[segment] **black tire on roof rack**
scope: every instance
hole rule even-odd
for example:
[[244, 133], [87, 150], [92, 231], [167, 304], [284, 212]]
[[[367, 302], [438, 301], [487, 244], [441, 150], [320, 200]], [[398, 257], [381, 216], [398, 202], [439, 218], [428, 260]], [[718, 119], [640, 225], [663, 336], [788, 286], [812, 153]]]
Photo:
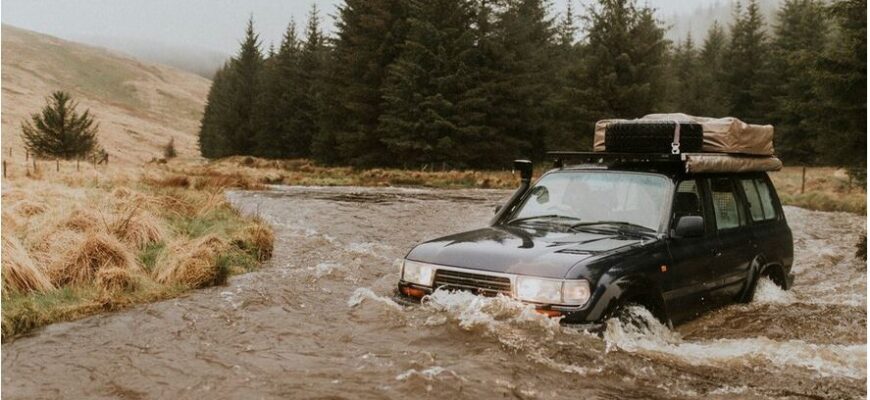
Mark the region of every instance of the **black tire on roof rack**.
[[[622, 121], [608, 124], [605, 131], [605, 148], [607, 152], [640, 153], [671, 153], [671, 147], [674, 137], [676, 122], [672, 121]], [[700, 124], [689, 122], [680, 122], [680, 152], [701, 152], [703, 143], [703, 128]]]

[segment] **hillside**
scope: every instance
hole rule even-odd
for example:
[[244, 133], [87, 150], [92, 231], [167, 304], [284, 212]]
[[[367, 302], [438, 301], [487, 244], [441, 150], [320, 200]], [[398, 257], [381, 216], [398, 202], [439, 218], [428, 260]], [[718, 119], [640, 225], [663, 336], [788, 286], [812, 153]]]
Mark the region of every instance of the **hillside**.
[[170, 67], [144, 63], [120, 54], [9, 26], [2, 25], [2, 154], [6, 160], [11, 145], [14, 159], [24, 158], [24, 151], [20, 134], [20, 123], [32, 113], [40, 110], [47, 95], [55, 89], [69, 90], [80, 103], [80, 110], [90, 108], [100, 122], [99, 142], [110, 154], [112, 160], [130, 164], [140, 164], [161, 153], [162, 147], [174, 136], [177, 150], [182, 157], [198, 157], [196, 134], [210, 84], [208, 79]]

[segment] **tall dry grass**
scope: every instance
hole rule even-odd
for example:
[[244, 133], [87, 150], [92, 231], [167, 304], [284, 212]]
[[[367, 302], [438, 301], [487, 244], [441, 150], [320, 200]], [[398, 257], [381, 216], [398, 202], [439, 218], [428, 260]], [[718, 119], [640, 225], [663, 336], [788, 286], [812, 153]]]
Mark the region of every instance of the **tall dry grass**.
[[270, 228], [257, 219], [242, 216], [228, 205], [220, 185], [195, 185], [173, 173], [146, 167], [142, 169], [103, 170], [93, 177], [71, 176], [60, 173], [12, 177], [3, 182], [2, 207], [3, 231], [2, 240], [3, 309], [2, 338], [7, 340], [31, 329], [59, 320], [66, 320], [142, 302], [168, 298], [188, 289], [223, 283], [230, 274], [251, 270], [271, 255], [273, 239]]

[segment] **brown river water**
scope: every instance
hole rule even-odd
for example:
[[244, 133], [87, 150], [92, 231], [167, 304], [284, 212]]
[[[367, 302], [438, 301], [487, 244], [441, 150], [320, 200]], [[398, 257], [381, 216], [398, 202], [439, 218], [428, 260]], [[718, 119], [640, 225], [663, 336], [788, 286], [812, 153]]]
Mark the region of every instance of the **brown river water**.
[[2, 346], [2, 391], [5, 399], [58, 398], [164, 399], [169, 398], [346, 398], [507, 398], [530, 399], [569, 398], [639, 399], [676, 398], [738, 399], [767, 398], [866, 398], [866, 267], [853, 257], [857, 235], [867, 229], [863, 215], [815, 212], [789, 207], [785, 211], [795, 236], [796, 286], [788, 293], [764, 281], [753, 303], [727, 307], [670, 330], [655, 322], [644, 310], [634, 310], [636, 317], [649, 320], [644, 328], [611, 320], [603, 337], [559, 325], [520, 303], [504, 298], [479, 298], [466, 293], [436, 293], [426, 306], [402, 307], [390, 300], [398, 275], [399, 260], [419, 241], [487, 224], [495, 204], [510, 194], [506, 191], [279, 187], [267, 192], [232, 192], [227, 195], [245, 213], [258, 213], [273, 225], [277, 235], [274, 259], [258, 272], [232, 278], [227, 286], [197, 291], [184, 297], [66, 323], [54, 324]]

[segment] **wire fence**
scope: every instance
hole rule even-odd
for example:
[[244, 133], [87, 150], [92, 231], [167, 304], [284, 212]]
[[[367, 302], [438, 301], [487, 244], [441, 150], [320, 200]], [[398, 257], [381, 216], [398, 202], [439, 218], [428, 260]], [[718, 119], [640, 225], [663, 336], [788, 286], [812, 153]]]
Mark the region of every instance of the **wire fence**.
[[2, 175], [4, 179], [23, 173], [24, 176], [33, 176], [52, 170], [55, 172], [82, 172], [88, 169], [96, 170], [101, 166], [109, 166], [110, 154], [104, 150], [86, 156], [69, 159], [40, 157], [33, 154], [27, 149], [22, 147], [6, 146], [2, 154]]

